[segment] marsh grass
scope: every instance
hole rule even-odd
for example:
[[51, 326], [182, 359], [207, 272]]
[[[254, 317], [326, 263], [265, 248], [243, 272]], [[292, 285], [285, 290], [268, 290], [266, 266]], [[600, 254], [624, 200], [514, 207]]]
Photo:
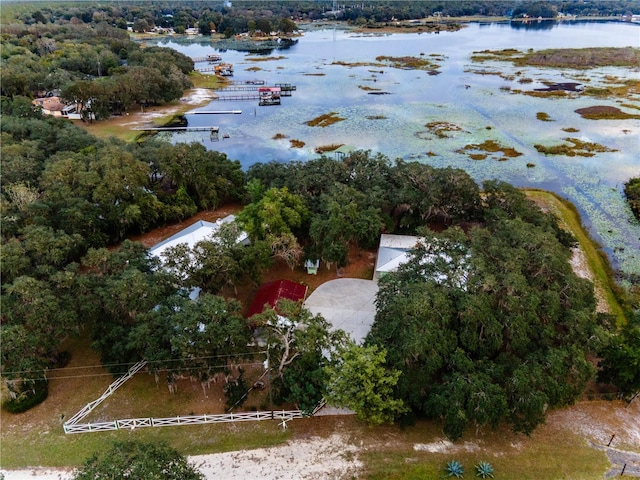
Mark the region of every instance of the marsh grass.
[[430, 70], [439, 68], [438, 64], [423, 58], [410, 56], [397, 57], [387, 56], [379, 56], [375, 58], [379, 62], [384, 62], [392, 67], [401, 69], [424, 70]]
[[559, 49], [549, 49], [526, 53], [522, 56], [511, 58], [516, 65], [523, 66], [538, 66], [559, 68], [590, 69], [595, 67], [612, 66], [640, 67], [640, 49], [628, 47], [619, 48], [611, 47], [595, 48]]
[[457, 132], [462, 131], [462, 128], [450, 122], [442, 121], [433, 121], [435, 122], [430, 122], [424, 125], [429, 131], [435, 135], [440, 138], [450, 138], [449, 132]]
[[387, 66], [387, 65], [383, 63], [361, 62], [352, 62], [338, 61], [334, 61], [330, 64], [332, 65], [336, 65], [350, 67], [383, 67]]
[[615, 120], [640, 119], [640, 115], [627, 113], [616, 107], [608, 106], [594, 106], [592, 107], [588, 107], [575, 110], [576, 113], [580, 114], [583, 118], [591, 120], [608, 120], [610, 119]]
[[328, 144], [330, 145], [325, 145], [316, 147], [314, 150], [316, 153], [321, 154], [332, 151], [336, 150], [345, 144]]
[[324, 114], [315, 118], [304, 123], [309, 126], [314, 127], [318, 126], [323, 128], [347, 119], [341, 117], [340, 118], [336, 112], [331, 112], [327, 114]]
[[477, 160], [484, 160], [488, 155], [479, 152], [497, 153], [501, 152], [504, 156], [496, 158], [500, 161], [504, 161], [510, 158], [514, 158], [522, 155], [522, 153], [510, 147], [506, 147], [493, 140], [487, 140], [480, 144], [469, 144], [461, 149], [456, 150], [457, 153], [466, 154], [472, 159]]
[[533, 90], [534, 91], [529, 91], [513, 90], [514, 93], [521, 93], [532, 97], [543, 98], [573, 98], [573, 93], [568, 91], [560, 90], [537, 91]]
[[640, 94], [640, 80], [634, 79], [628, 79], [614, 85], [609, 85], [598, 87], [589, 86], [584, 89], [583, 93], [586, 95], [598, 98], [617, 97], [622, 97], [627, 98], [631, 96]]
[[555, 120], [551, 119], [550, 115], [544, 112], [537, 112], [536, 117], [539, 121], [551, 122]]
[[272, 57], [251, 57], [245, 58], [246, 61], [255, 62], [260, 62], [273, 61], [282, 60], [286, 58], [287, 57], [281, 56], [274, 56]]
[[303, 148], [305, 144], [303, 141], [295, 139], [291, 139], [290, 142], [291, 149], [292, 148]]
[[518, 66], [531, 66], [561, 68], [584, 69], [606, 66], [617, 66], [640, 67], [640, 49], [628, 47], [619, 48], [613, 47], [601, 47], [603, 48], [550, 49], [522, 52], [515, 49], [491, 50], [486, 50], [474, 52], [471, 57], [472, 61], [481, 63], [488, 61], [509, 61]]
[[563, 155], [571, 157], [577, 156], [588, 157], [593, 157], [596, 153], [613, 152], [617, 151], [616, 149], [612, 149], [600, 144], [592, 142], [588, 142], [575, 138], [569, 137], [564, 139], [568, 143], [550, 146], [546, 146], [539, 144], [535, 144], [534, 147], [537, 151], [546, 155]]

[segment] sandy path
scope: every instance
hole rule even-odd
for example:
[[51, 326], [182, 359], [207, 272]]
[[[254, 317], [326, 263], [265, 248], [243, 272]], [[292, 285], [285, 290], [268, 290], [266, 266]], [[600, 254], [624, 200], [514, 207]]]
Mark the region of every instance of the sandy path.
[[[203, 473], [206, 479], [227, 480], [244, 480], [253, 478], [263, 480], [297, 480], [303, 478], [312, 480], [351, 478], [363, 464], [357, 458], [357, 448], [348, 444], [340, 435], [333, 435], [327, 438], [316, 437], [302, 441], [297, 441], [274, 447], [188, 457], [189, 461]], [[5, 480], [70, 480], [73, 476], [71, 470], [32, 468], [20, 470], [2, 470]]]

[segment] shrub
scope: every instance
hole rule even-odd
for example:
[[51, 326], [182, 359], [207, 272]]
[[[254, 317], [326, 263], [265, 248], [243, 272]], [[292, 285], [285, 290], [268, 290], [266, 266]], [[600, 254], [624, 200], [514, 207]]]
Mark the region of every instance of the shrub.
[[24, 382], [20, 385], [17, 397], [14, 399], [9, 399], [3, 403], [3, 407], [7, 412], [15, 414], [25, 412], [44, 401], [48, 395], [48, 382], [43, 379], [39, 379], [32, 382]]

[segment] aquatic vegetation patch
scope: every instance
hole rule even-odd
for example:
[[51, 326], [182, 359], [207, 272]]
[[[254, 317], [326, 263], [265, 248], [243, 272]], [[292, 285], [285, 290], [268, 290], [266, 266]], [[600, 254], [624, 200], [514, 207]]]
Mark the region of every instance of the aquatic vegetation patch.
[[256, 62], [262, 62], [271, 61], [282, 60], [286, 58], [287, 57], [281, 56], [277, 56], [275, 57], [252, 57], [246, 58], [247, 61]]
[[640, 79], [628, 79], [616, 84], [597, 87], [591, 86], [585, 88], [583, 93], [590, 96], [602, 98], [613, 97], [628, 97], [640, 94]]
[[363, 85], [360, 85], [357, 87], [365, 91], [379, 91], [382, 89]]
[[380, 120], [387, 119], [388, 117], [384, 115], [370, 115], [365, 117], [369, 120]]
[[568, 91], [562, 90], [541, 90], [525, 91], [514, 89], [516, 90], [511, 90], [515, 93], [521, 93], [529, 96], [543, 98], [573, 98], [573, 93]]
[[589, 69], [594, 67], [615, 66], [640, 67], [640, 49], [628, 47], [619, 48], [611, 47], [596, 48], [560, 49], [549, 49], [532, 52], [527, 52], [523, 56], [513, 57], [511, 59], [516, 65], [529, 66], [536, 66], [561, 68]]
[[546, 155], [563, 155], [572, 157], [576, 156], [591, 157], [595, 156], [596, 153], [613, 152], [617, 151], [616, 149], [612, 149], [598, 143], [583, 141], [576, 138], [569, 137], [564, 139], [567, 143], [558, 145], [548, 146], [537, 144], [533, 146], [537, 151]]
[[561, 68], [588, 69], [596, 67], [609, 66], [623, 66], [636, 67], [640, 66], [640, 49], [629, 47], [620, 48], [612, 47], [603, 47], [599, 48], [579, 48], [549, 49], [534, 51], [521, 52], [515, 49], [489, 50], [474, 52], [471, 57], [472, 61], [481, 63], [488, 61], [509, 61], [518, 66], [531, 66]]
[[580, 114], [583, 118], [591, 120], [599, 120], [597, 119], [611, 120], [640, 119], [640, 115], [627, 113], [616, 107], [610, 106], [593, 106], [575, 110], [576, 113]]
[[397, 57], [387, 56], [379, 56], [375, 59], [380, 62], [384, 62], [394, 68], [410, 70], [431, 70], [439, 68], [439, 65], [427, 59], [410, 56]]
[[550, 122], [554, 121], [550, 116], [550, 115], [544, 112], [537, 112], [536, 117], [537, 119], [541, 121]]
[[317, 76], [319, 77], [327, 75], [324, 73], [305, 73], [302, 75], [307, 76]]
[[255, 66], [247, 68], [246, 67], [245, 71], [258, 71], [263, 70], [259, 67]]
[[514, 158], [522, 155], [522, 153], [510, 147], [505, 147], [493, 140], [487, 140], [480, 144], [469, 144], [461, 149], [456, 150], [456, 153], [466, 154], [471, 158], [475, 160], [484, 160], [488, 155], [481, 152], [494, 153], [502, 152], [503, 156], [501, 157], [493, 157], [500, 161], [503, 161], [509, 158]]
[[508, 48], [509, 49], [495, 50], [490, 50], [476, 51], [472, 53], [471, 58], [472, 61], [481, 63], [486, 61], [505, 60], [505, 59], [510, 60], [517, 56], [523, 55], [521, 54], [523, 53], [516, 49]]
[[340, 118], [336, 112], [331, 112], [327, 114], [324, 114], [306, 122], [303, 122], [307, 125], [313, 127], [318, 126], [323, 128], [347, 119], [341, 117]]
[[333, 65], [343, 66], [350, 67], [363, 67], [367, 66], [372, 67], [383, 67], [387, 65], [383, 63], [361, 62], [349, 62], [339, 61], [335, 61], [330, 64]]
[[480, 69], [478, 70], [465, 70], [465, 72], [470, 73], [472, 73], [480, 75], [492, 75], [501, 76], [502, 78], [503, 73], [499, 71], [493, 70], [486, 70]]
[[580, 131], [579, 129], [572, 127], [565, 127], [567, 128], [562, 128], [562, 130], [568, 133], [575, 133]]
[[425, 124], [425, 126], [430, 132], [434, 134], [440, 138], [449, 138], [452, 136], [447, 134], [450, 132], [462, 131], [462, 128], [452, 123], [444, 121], [436, 121]]
[[640, 110], [640, 105], [636, 105], [634, 104], [624, 103], [620, 102], [620, 105], [623, 107], [627, 108]]
[[292, 139], [291, 138], [290, 143], [291, 148], [300, 148], [304, 147], [305, 143], [305, 142], [296, 139]]
[[284, 139], [289, 138], [284, 134], [280, 133], [276, 133], [272, 138], [274, 140]]
[[339, 148], [345, 144], [328, 144], [330, 145], [325, 145], [316, 147], [315, 150], [316, 153], [321, 154], [328, 152], [337, 150]]

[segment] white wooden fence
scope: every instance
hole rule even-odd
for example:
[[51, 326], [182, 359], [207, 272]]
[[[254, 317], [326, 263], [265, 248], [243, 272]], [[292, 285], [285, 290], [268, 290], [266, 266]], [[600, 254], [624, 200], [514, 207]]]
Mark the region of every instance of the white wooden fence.
[[111, 383], [105, 392], [97, 399], [89, 403], [69, 419], [64, 425], [65, 432], [67, 433], [67, 425], [74, 425], [88, 415], [101, 403], [111, 395], [122, 385], [145, 366], [147, 362], [143, 360], [133, 365], [126, 374]]
[[302, 418], [308, 416], [299, 410], [279, 411], [245, 412], [237, 413], [193, 415], [155, 418], [151, 417], [143, 418], [124, 419], [91, 423], [79, 423], [116, 390], [146, 365], [146, 361], [141, 361], [131, 367], [127, 373], [113, 382], [99, 398], [89, 403], [62, 425], [66, 434], [108, 431], [123, 429], [133, 430], [137, 428], [221, 423], [249, 421], [272, 420], [280, 420], [285, 428], [287, 421], [296, 418]]
[[302, 411], [298, 410], [283, 411], [246, 412], [211, 415], [207, 414], [157, 418], [142, 418], [124, 419], [105, 422], [101, 422], [80, 424], [64, 424], [64, 431], [68, 434], [118, 430], [119, 429], [128, 429], [133, 430], [137, 428], [150, 427], [176, 426], [181, 425], [195, 425], [219, 423], [249, 421], [272, 420], [276, 420], [284, 422], [297, 418], [302, 418], [306, 416]]

